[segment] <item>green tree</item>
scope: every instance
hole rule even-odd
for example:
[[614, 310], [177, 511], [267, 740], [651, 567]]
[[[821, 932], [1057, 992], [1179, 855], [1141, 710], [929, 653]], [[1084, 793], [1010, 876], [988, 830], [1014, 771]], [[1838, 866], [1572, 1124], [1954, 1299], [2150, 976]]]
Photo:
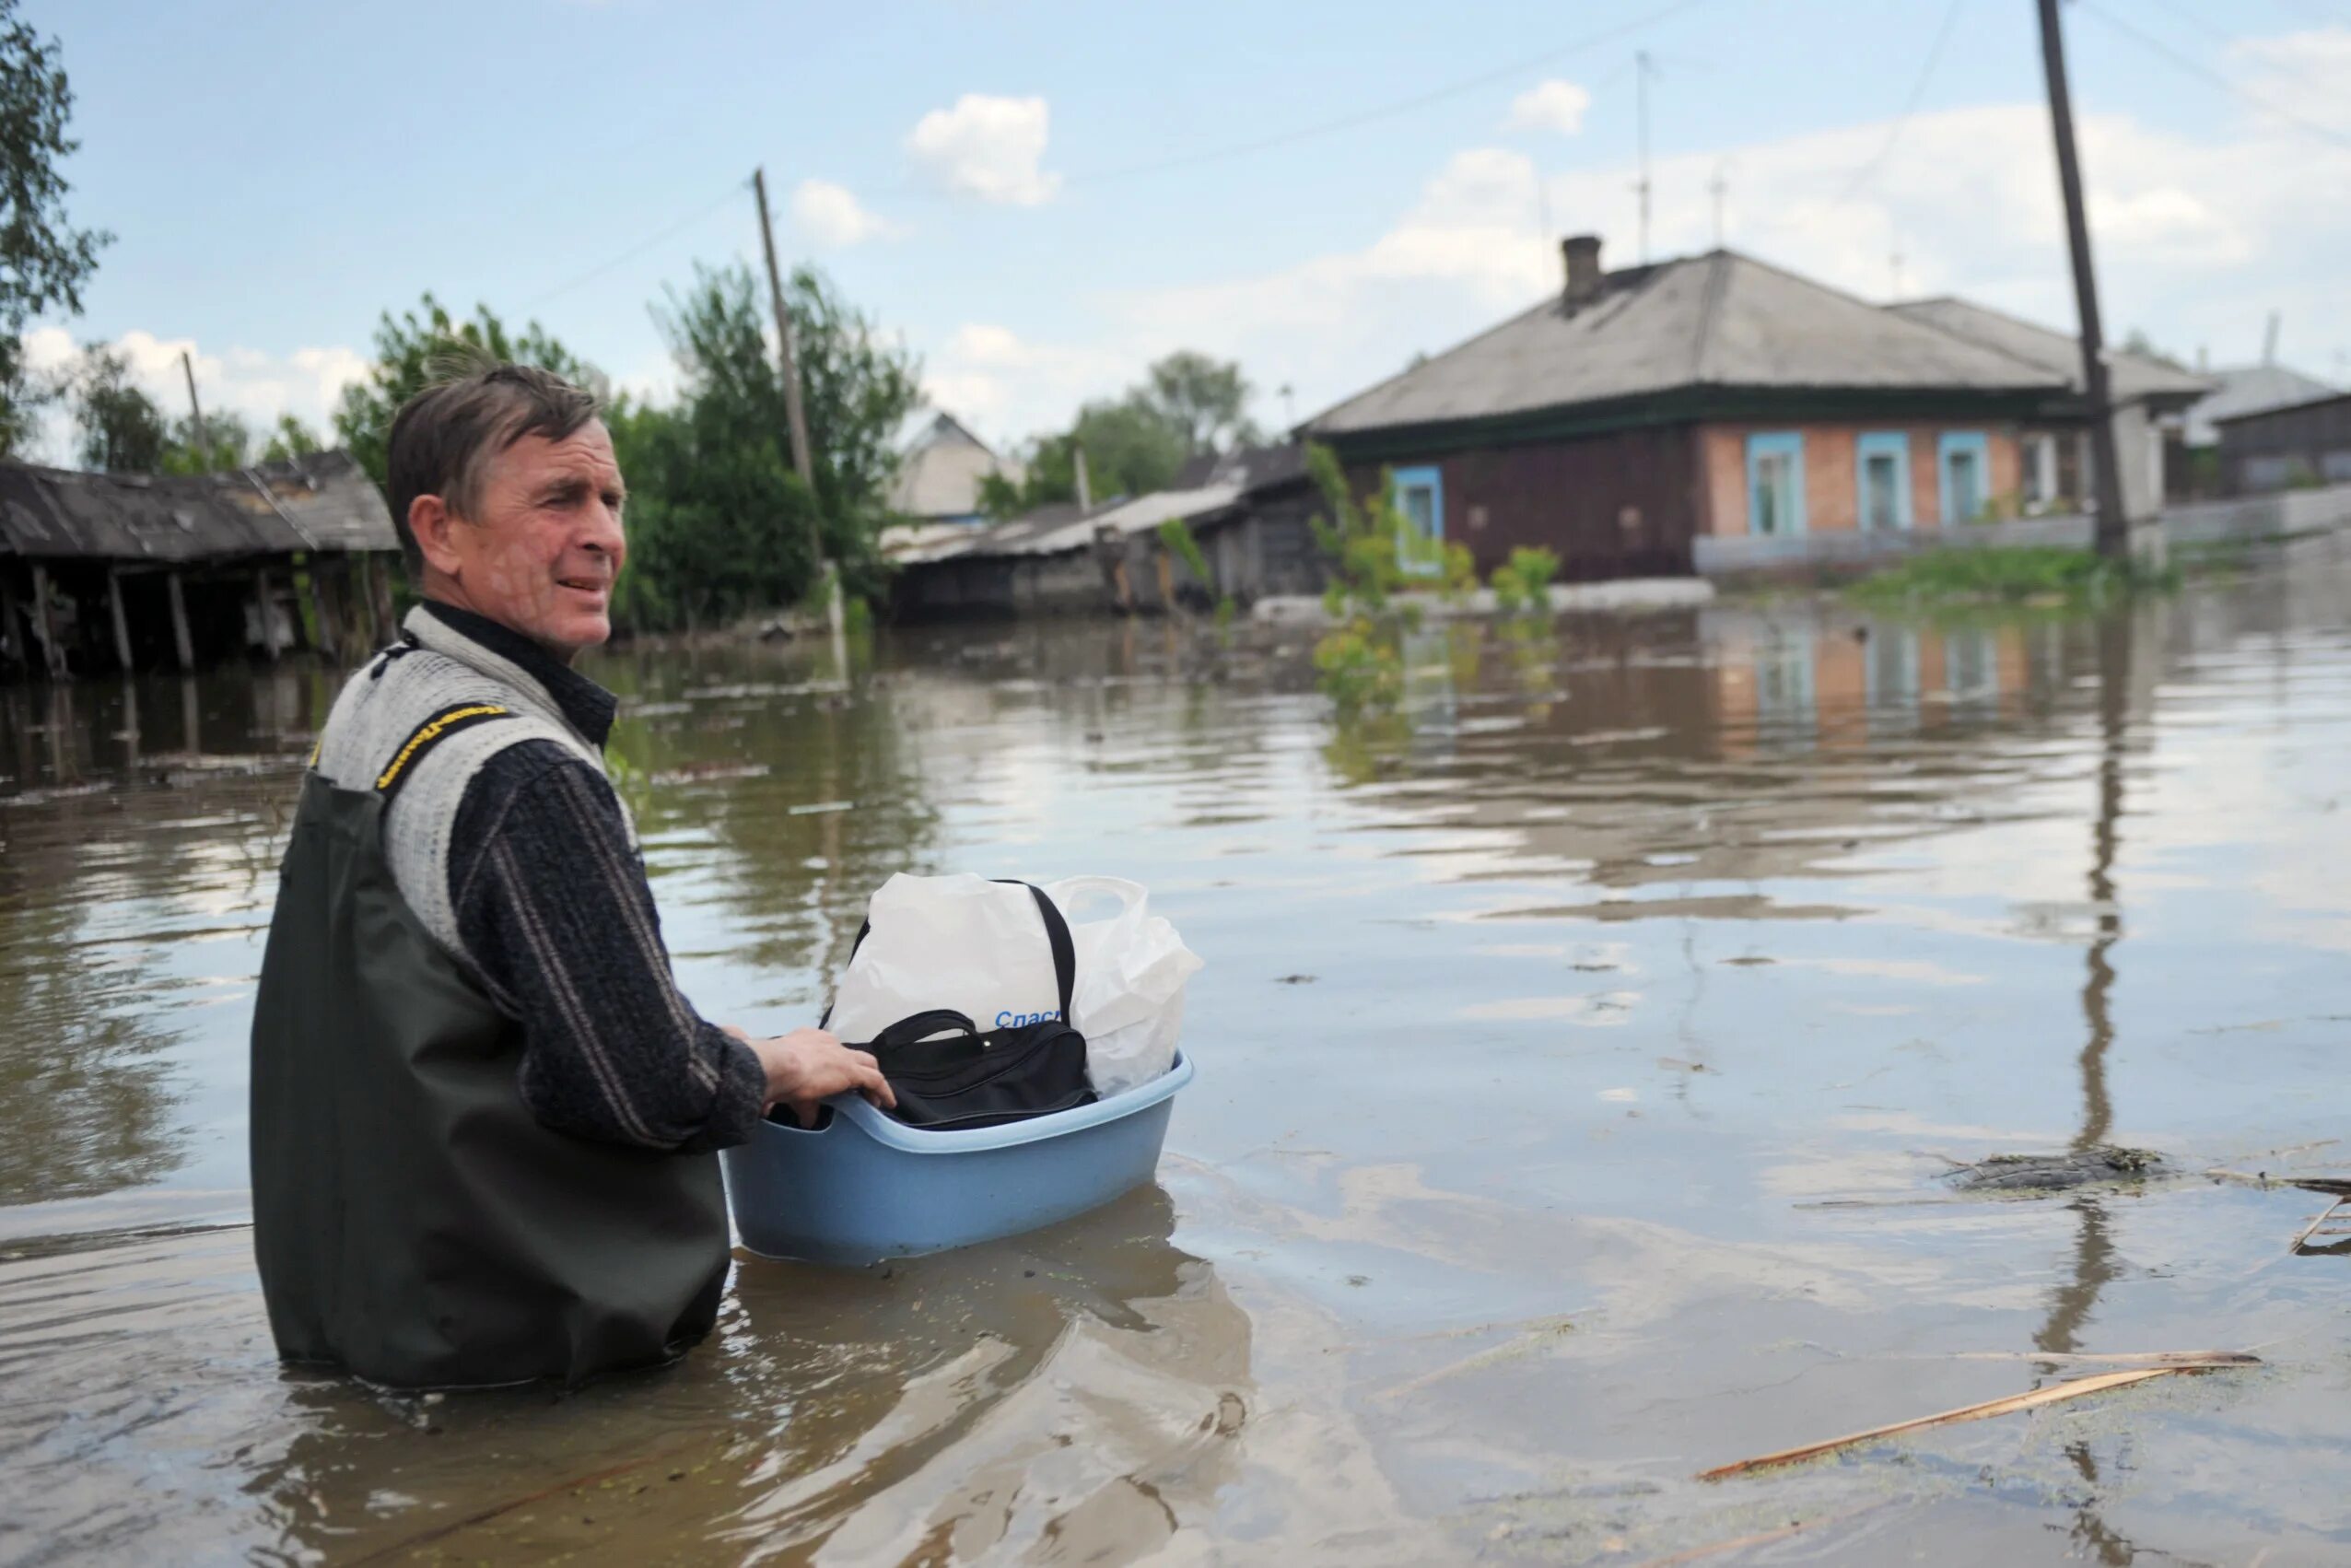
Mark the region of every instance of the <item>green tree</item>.
[[1184, 436], [1187, 456], [1253, 444], [1261, 438], [1246, 411], [1253, 389], [1236, 362], [1217, 360], [1193, 350], [1181, 350], [1164, 357], [1147, 369], [1144, 390], [1151, 404]]
[[253, 437], [243, 416], [224, 410], [206, 414], [200, 431], [193, 415], [183, 415], [172, 421], [170, 440], [162, 457], [162, 472], [182, 474], [197, 474], [242, 468], [250, 462]]
[[918, 366], [813, 270], [796, 269], [786, 290], [811, 447], [813, 492], [800, 480], [790, 458], [783, 383], [769, 337], [766, 297], [746, 267], [705, 268], [655, 312], [681, 372], [683, 397], [677, 409], [618, 406], [607, 419], [631, 494], [629, 509], [635, 585], [621, 605], [637, 625], [697, 626], [798, 603], [815, 584], [818, 567], [810, 548], [811, 515], [850, 593], [878, 591], [884, 573], [877, 544], [896, 461], [892, 437], [918, 400]]
[[322, 451], [322, 443], [318, 435], [294, 415], [282, 415], [272, 432], [261, 456], [262, 462], [281, 462]]
[[155, 473], [160, 471], [170, 440], [166, 420], [156, 402], [130, 380], [128, 357], [104, 344], [89, 344], [64, 378], [71, 413], [77, 433], [77, 457], [85, 468], [106, 473]]
[[68, 221], [64, 201], [70, 188], [57, 169], [80, 145], [66, 135], [74, 101], [56, 40], [44, 40], [18, 16], [18, 0], [0, 0], [0, 458], [16, 454], [30, 432], [34, 407], [45, 398], [22, 363], [21, 330], [33, 316], [59, 305], [78, 315], [81, 287], [96, 268], [98, 252], [113, 238], [104, 230], [76, 229]]
[[432, 380], [435, 357], [454, 343], [479, 349], [500, 360], [541, 367], [598, 392], [603, 391], [602, 376], [575, 357], [534, 321], [516, 334], [485, 304], [478, 304], [472, 318], [453, 318], [428, 290], [416, 307], [395, 317], [388, 310], [381, 315], [375, 334], [376, 361], [367, 380], [346, 387], [333, 420], [340, 444], [350, 450], [364, 470], [380, 486], [386, 479], [386, 444], [392, 421], [401, 405]]

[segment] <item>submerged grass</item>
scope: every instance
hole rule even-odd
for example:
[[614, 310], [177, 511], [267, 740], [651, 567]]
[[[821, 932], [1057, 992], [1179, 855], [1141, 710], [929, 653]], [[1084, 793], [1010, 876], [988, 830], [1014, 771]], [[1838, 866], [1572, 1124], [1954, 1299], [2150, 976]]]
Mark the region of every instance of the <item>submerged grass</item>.
[[1847, 588], [1847, 597], [1875, 606], [2004, 604], [2068, 607], [2093, 606], [2137, 591], [2169, 591], [2178, 587], [2181, 576], [2177, 568], [2149, 569], [2129, 562], [2109, 562], [2086, 550], [2056, 545], [1938, 549], [1917, 555]]

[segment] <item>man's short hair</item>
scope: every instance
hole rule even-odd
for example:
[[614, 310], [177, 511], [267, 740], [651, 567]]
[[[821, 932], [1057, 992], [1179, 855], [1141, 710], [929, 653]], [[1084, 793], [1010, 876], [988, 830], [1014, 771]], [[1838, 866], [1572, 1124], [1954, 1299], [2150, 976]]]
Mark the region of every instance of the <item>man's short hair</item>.
[[600, 415], [601, 406], [595, 395], [543, 369], [468, 357], [458, 373], [427, 387], [406, 401], [394, 416], [388, 438], [387, 488], [389, 503], [412, 583], [420, 583], [425, 562], [409, 523], [410, 506], [418, 496], [438, 495], [456, 516], [476, 521], [483, 478], [489, 460], [528, 435], [561, 440]]

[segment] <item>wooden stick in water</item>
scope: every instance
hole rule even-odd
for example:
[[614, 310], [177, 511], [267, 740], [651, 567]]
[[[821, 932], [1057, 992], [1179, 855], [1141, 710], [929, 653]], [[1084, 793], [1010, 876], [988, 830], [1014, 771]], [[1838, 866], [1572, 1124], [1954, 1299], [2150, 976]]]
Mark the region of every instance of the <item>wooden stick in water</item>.
[[2315, 1216], [2289, 1246], [2288, 1256], [2298, 1254], [2305, 1244], [2333, 1217], [2348, 1203], [2351, 1203], [2351, 1198], [2337, 1198], [2333, 1203]]
[[1697, 1479], [1714, 1480], [1811, 1457], [1855, 1444], [1872, 1441], [1926, 1427], [1990, 1418], [2100, 1393], [2157, 1377], [2205, 1368], [2186, 1364], [2170, 1364], [2092, 1375], [2051, 1385], [2024, 1394], [2006, 1397], [1749, 1458], [1700, 1472]]

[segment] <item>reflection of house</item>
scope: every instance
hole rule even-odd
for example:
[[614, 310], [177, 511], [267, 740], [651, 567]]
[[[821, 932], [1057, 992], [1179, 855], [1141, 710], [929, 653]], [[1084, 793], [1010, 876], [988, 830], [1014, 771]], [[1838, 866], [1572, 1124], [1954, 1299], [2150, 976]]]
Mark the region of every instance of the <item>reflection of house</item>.
[[[2020, 512], [2091, 510], [2094, 501], [2088, 405], [2078, 339], [1961, 299], [1946, 297], [1888, 307], [1910, 320], [1930, 324], [2064, 376], [2065, 383], [2020, 430], [2020, 470], [2017, 498]], [[2126, 516], [2146, 518], [2159, 509], [2167, 491], [2166, 446], [2178, 436], [2185, 410], [2213, 389], [2210, 380], [2147, 355], [2109, 348], [2105, 354]]]
[[899, 471], [887, 497], [891, 512], [923, 522], [976, 523], [982, 519], [980, 489], [984, 478], [997, 474], [1016, 485], [1024, 477], [1022, 463], [1000, 457], [951, 415], [940, 411], [902, 451]]
[[103, 474], [0, 464], [0, 574], [5, 574], [0, 636], [19, 670], [40, 663], [51, 673], [177, 665], [181, 669], [255, 649], [273, 657], [306, 639], [326, 650], [351, 652], [391, 636], [390, 559], [400, 546], [382, 495], [346, 451], [331, 451], [195, 477]]
[[2332, 393], [2301, 403], [2218, 418], [2220, 480], [2226, 494], [2242, 496], [2351, 480], [2351, 393]]
[[[1403, 511], [1429, 532], [1468, 546], [1484, 570], [1522, 544], [1558, 550], [1569, 578], [1688, 573], [1699, 536], [1797, 539], [1808, 534], [1933, 528], [2018, 509], [2025, 484], [2025, 438], [2053, 436], [2081, 418], [2075, 376], [2049, 348], [2056, 334], [1953, 300], [1883, 309], [1728, 251], [1604, 274], [1595, 237], [1567, 240], [1561, 295], [1342, 404], [1310, 422], [1307, 434], [1333, 444], [1359, 484], [1391, 468]], [[2137, 357], [2116, 357], [2169, 408], [2197, 387]], [[2053, 499], [2064, 491], [2053, 444], [2032, 448], [2053, 455], [2032, 482]]]
[[[1166, 609], [1172, 601], [1204, 604], [1223, 594], [1245, 603], [1266, 593], [1317, 591], [1323, 571], [1306, 519], [1314, 509], [1300, 449], [1293, 445], [1195, 460], [1167, 490], [1082, 509], [1072, 504], [1053, 505], [994, 527], [942, 532], [892, 550], [899, 569], [893, 585], [893, 609], [905, 617], [967, 614], [1146, 612]], [[1159, 538], [1159, 529], [1171, 521], [1183, 521], [1199, 544], [1212, 581], [1202, 585]]]
[[1741, 609], [1705, 612], [1704, 635], [1719, 654], [1712, 664], [1715, 708], [1727, 749], [1799, 750], [1912, 732], [1934, 718], [1990, 717], [2025, 690], [2030, 677], [2026, 634], [2020, 626], [1957, 626], [1938, 628], [1892, 621], [1829, 625], [1809, 614], [1783, 619]]

